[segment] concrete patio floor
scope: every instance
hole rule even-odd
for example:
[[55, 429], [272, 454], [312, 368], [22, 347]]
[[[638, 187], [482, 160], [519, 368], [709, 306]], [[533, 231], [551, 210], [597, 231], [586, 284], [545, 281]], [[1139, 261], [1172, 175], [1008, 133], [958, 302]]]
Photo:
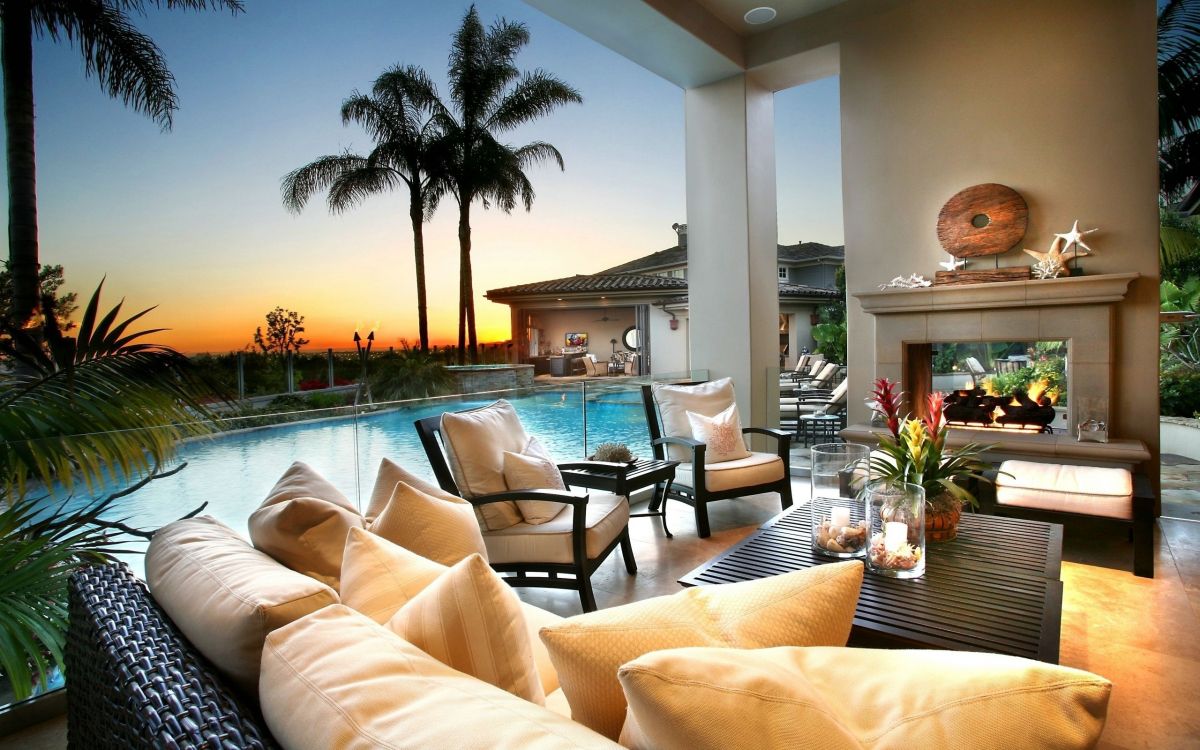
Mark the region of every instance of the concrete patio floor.
[[[1105, 750], [1200, 747], [1200, 589], [1200, 524], [1163, 518], [1156, 536], [1156, 576], [1153, 580], [1134, 577], [1130, 572], [1131, 546], [1122, 532], [1106, 526], [1071, 526], [1065, 532], [1063, 575], [1064, 591], [1060, 663], [1098, 673], [1114, 682], [1106, 729], [1099, 746]], [[675, 538], [666, 539], [656, 518], [633, 519], [630, 526], [639, 568], [637, 576], [627, 576], [618, 554], [611, 557], [592, 578], [598, 605], [605, 608], [681, 590], [676, 579], [738, 541], [780, 511], [778, 499], [772, 495], [716, 503], [709, 507], [713, 533], [709, 539], [697, 539], [690, 507], [671, 502], [668, 519]], [[0, 739], [0, 749], [65, 748], [65, 720], [58, 719]], [[542, 589], [519, 589], [521, 599], [568, 617], [582, 611], [574, 592]], [[794, 480], [795, 496], [802, 503], [808, 496], [807, 480]]]

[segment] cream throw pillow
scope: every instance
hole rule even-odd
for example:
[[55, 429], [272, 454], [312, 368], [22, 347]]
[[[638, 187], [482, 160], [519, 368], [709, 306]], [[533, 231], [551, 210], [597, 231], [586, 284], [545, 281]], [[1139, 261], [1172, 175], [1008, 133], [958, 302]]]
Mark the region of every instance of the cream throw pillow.
[[[381, 624], [385, 623], [403, 606], [448, 570], [447, 566], [431, 561], [374, 534], [358, 529], [351, 529], [347, 543], [344, 560], [341, 596], [343, 603]], [[562, 617], [521, 601], [526, 629], [526, 640], [531, 647], [544, 693], [548, 695], [560, 686], [548, 652], [537, 634], [541, 627], [562, 622]]]
[[[535, 437], [530, 437], [523, 453], [503, 452], [503, 471], [508, 491], [533, 489], [566, 491], [566, 486], [554, 460]], [[566, 504], [548, 501], [534, 500], [517, 500], [517, 504], [525, 523], [537, 525], [550, 521], [565, 509]]]
[[[518, 452], [524, 451], [529, 439], [512, 405], [502, 399], [486, 406], [462, 412], [447, 412], [442, 415], [440, 425], [450, 467], [459, 490], [466, 499], [507, 490], [503, 472], [503, 455], [505, 451]], [[500, 530], [521, 522], [522, 518], [518, 507], [514, 501], [481, 506], [475, 509], [485, 530]]]
[[486, 548], [470, 504], [460, 499], [446, 500], [425, 493], [403, 482], [398, 482], [389, 503], [370, 526], [370, 531], [428, 559], [450, 566], [473, 554], [480, 554], [486, 559]]
[[[661, 417], [664, 436], [694, 438], [687, 414], [689, 411], [703, 416], [712, 417], [722, 412], [735, 402], [735, 393], [731, 378], [723, 378], [693, 386], [654, 384], [651, 389]], [[680, 446], [667, 445], [668, 458], [686, 462], [690, 462], [690, 451]]]
[[828, 648], [773, 648], [754, 651], [704, 648], [686, 648], [652, 652], [622, 666], [618, 675], [630, 705], [630, 719], [621, 737], [622, 744], [636, 750], [701, 750], [744, 746], [747, 727], [752, 727], [756, 746], [767, 748], [821, 748], [825, 750], [857, 750], [879, 748], [971, 748], [975, 750], [1008, 750], [1012, 748], [1092, 748], [1104, 727], [1111, 683], [1096, 675], [1079, 670], [1004, 655], [925, 650], [887, 650]]
[[751, 456], [751, 452], [746, 449], [736, 402], [712, 418], [690, 411], [686, 412], [693, 438], [706, 444], [705, 465], [741, 459]]
[[263, 642], [270, 631], [338, 601], [338, 594], [326, 584], [287, 568], [253, 547], [237, 533], [213, 517], [204, 516], [173, 522], [155, 532], [145, 556], [146, 580], [156, 601], [187, 638], [248, 697], [256, 695]]
[[540, 631], [576, 720], [616, 740], [625, 717], [626, 703], [616, 676], [619, 666], [651, 651], [689, 646], [716, 646], [746, 648], [763, 648], [787, 645], [844, 645], [849, 635], [863, 574], [862, 562], [853, 561], [823, 565], [765, 579], [739, 583], [691, 588], [670, 596], [660, 597], [574, 617]]
[[381, 460], [372, 492], [364, 517], [368, 526], [384, 510], [391, 498], [398, 483], [402, 482], [430, 496], [456, 503], [461, 502], [462, 498], [456, 496], [410, 472], [385, 457]]
[[531, 648], [520, 602], [510, 586], [504, 582], [479, 555], [471, 555], [451, 568], [404, 604], [386, 624], [391, 630], [426, 653], [447, 665], [535, 703], [544, 704], [545, 697]]
[[259, 687], [260, 706], [268, 728], [281, 747], [296, 749], [453, 748], [467, 750], [554, 750], [569, 748], [615, 749], [619, 746], [560, 715], [444, 665], [386, 629], [344, 606], [335, 604], [271, 634], [262, 651], [263, 674]]
[[331, 484], [304, 462], [294, 462], [278, 481], [262, 504], [249, 518], [248, 527], [251, 540], [255, 547], [288, 567], [317, 579], [335, 588], [339, 586], [341, 562], [348, 529], [362, 526], [363, 522], [356, 508]]

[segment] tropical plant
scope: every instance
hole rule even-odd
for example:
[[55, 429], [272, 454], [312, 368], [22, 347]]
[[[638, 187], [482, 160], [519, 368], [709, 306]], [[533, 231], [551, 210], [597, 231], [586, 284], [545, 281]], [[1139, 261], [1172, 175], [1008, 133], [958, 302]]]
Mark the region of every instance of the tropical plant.
[[38, 328], [30, 323], [39, 309], [39, 269], [36, 195], [33, 51], [33, 35], [72, 43], [82, 54], [85, 75], [95, 76], [105, 92], [158, 122], [165, 130], [170, 128], [177, 104], [173, 78], [157, 45], [132, 25], [129, 13], [143, 13], [148, 6], [189, 9], [225, 8], [235, 13], [242, 11], [242, 0], [15, 0], [0, 0], [0, 44], [2, 59], [9, 198], [9, 255], [13, 277], [12, 307], [1, 312], [16, 327]]
[[[0, 326], [0, 350], [21, 364], [0, 375], [0, 602], [0, 663], [18, 699], [28, 696], [35, 682], [44, 683], [52, 665], [61, 666], [66, 620], [66, 580], [73, 569], [112, 554], [124, 538], [148, 535], [121, 522], [103, 519], [120, 497], [179, 468], [164, 471], [181, 439], [211, 432], [205, 401], [211, 391], [191, 373], [187, 358], [170, 348], [142, 341], [159, 329], [131, 331], [129, 327], [150, 310], [119, 320], [122, 304], [100, 315], [100, 287], [91, 297], [75, 337], [65, 337], [55, 316], [45, 316], [40, 333], [8, 325]], [[81, 482], [90, 490], [132, 481], [133, 487], [82, 503], [48, 503], [53, 486], [69, 493]], [[47, 345], [30, 347], [21, 337], [38, 338]]]
[[471, 5], [454, 37], [449, 60], [450, 99], [454, 110], [440, 105], [435, 117], [449, 148], [447, 165], [448, 187], [459, 206], [460, 285], [459, 296], [458, 357], [461, 365], [467, 352], [473, 364], [478, 358], [471, 257], [472, 245], [470, 217], [471, 205], [478, 200], [486, 208], [494, 205], [509, 214], [520, 201], [527, 211], [531, 210], [535, 191], [524, 170], [547, 159], [564, 168], [562, 156], [553, 145], [539, 140], [517, 148], [502, 143], [498, 137], [550, 113], [562, 104], [583, 102], [578, 91], [543, 70], [521, 73], [515, 65], [515, 57], [531, 38], [525, 25], [501, 19], [485, 30], [475, 7]]
[[844, 364], [847, 362], [847, 329], [845, 299], [845, 279], [844, 266], [839, 266], [835, 274], [835, 283], [838, 294], [838, 299], [817, 309], [819, 323], [813, 327], [812, 334], [818, 352], [824, 355], [828, 361]]
[[267, 329], [265, 334], [261, 326], [257, 328], [253, 338], [254, 342], [264, 354], [276, 354], [283, 355], [289, 352], [297, 352], [310, 341], [300, 336], [305, 330], [304, 324], [305, 317], [297, 312], [278, 307], [266, 314]]
[[289, 173], [282, 180], [283, 204], [291, 211], [299, 213], [313, 193], [328, 189], [328, 209], [336, 214], [358, 204], [369, 196], [405, 185], [408, 189], [416, 275], [420, 350], [429, 351], [427, 299], [423, 223], [431, 219], [446, 188], [442, 170], [443, 150], [440, 134], [431, 124], [430, 115], [438, 98], [435, 87], [423, 70], [416, 66], [398, 67], [387, 70], [376, 80], [370, 97], [355, 91], [343, 103], [341, 113], [344, 126], [357, 121], [377, 144], [366, 157], [349, 152], [324, 156]]
[[927, 506], [936, 511], [950, 511], [963, 504], [977, 506], [977, 500], [968, 488], [961, 483], [966, 480], [991, 481], [983, 472], [990, 468], [979, 456], [992, 447], [969, 443], [954, 451], [947, 451], [945, 446], [948, 428], [943, 412], [943, 394], [935, 392], [928, 397], [926, 415], [920, 419], [911, 419], [900, 414], [902, 395], [897, 389], [897, 384], [886, 378], [879, 378], [870, 397], [872, 408], [882, 417], [890, 433], [879, 438], [879, 454], [871, 457], [871, 478], [915, 484], [925, 489]]
[[371, 359], [370, 392], [382, 400], [399, 400], [431, 397], [449, 393], [453, 385], [453, 379], [448, 370], [429, 353], [406, 348], [399, 351], [386, 352]]
[[[1160, 325], [1160, 368], [1164, 370], [1179, 368], [1195, 370], [1200, 368], [1200, 328], [1193, 319]], [[1164, 312], [1196, 312], [1200, 306], [1200, 277], [1190, 277], [1180, 287], [1170, 281], [1163, 281], [1160, 285], [1160, 309]]]
[[1167, 0], [1159, 4], [1157, 20], [1160, 195], [1164, 204], [1169, 205], [1177, 201], [1200, 176], [1200, 0]]
[[[43, 305], [43, 313], [52, 310], [57, 319], [61, 330], [70, 330], [75, 324], [69, 320], [78, 311], [77, 296], [76, 292], [60, 292], [61, 288], [64, 283], [64, 268], [60, 265], [41, 265], [38, 272], [39, 290], [39, 299], [50, 299], [50, 302]], [[8, 269], [8, 261], [4, 261], [0, 270], [0, 313], [12, 309], [13, 289], [12, 275]]]

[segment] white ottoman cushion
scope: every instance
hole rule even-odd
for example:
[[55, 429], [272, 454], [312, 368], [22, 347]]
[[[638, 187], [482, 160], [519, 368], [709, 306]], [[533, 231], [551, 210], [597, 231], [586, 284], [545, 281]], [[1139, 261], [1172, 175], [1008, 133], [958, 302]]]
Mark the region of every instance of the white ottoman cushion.
[[1043, 510], [1074, 513], [1128, 520], [1132, 519], [1132, 479], [1129, 471], [1124, 469], [1066, 465], [1011, 460], [1002, 462], [996, 482], [997, 504]]

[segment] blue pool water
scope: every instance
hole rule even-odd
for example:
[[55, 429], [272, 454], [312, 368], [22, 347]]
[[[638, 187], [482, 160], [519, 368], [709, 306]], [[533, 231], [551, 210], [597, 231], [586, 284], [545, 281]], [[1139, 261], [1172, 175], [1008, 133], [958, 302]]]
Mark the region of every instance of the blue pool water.
[[[275, 482], [294, 460], [309, 463], [363, 510], [368, 502], [379, 462], [386, 457], [414, 473], [434, 480], [412, 422], [447, 411], [482, 406], [492, 398], [399, 407], [364, 415], [244, 431], [191, 442], [181, 447], [178, 457], [189, 464], [179, 474], [156, 481], [119, 502], [110, 516], [129, 519], [140, 528], [157, 528], [178, 518], [206, 501], [208, 505], [204, 511], [246, 535], [246, 518], [263, 500]], [[582, 399], [580, 390], [551, 390], [511, 399], [528, 433], [538, 438], [558, 461], [584, 459]], [[648, 434], [638, 391], [629, 390], [587, 397], [588, 451], [605, 441], [626, 443], [636, 455], [649, 456]], [[125, 558], [140, 576], [141, 556]]]

